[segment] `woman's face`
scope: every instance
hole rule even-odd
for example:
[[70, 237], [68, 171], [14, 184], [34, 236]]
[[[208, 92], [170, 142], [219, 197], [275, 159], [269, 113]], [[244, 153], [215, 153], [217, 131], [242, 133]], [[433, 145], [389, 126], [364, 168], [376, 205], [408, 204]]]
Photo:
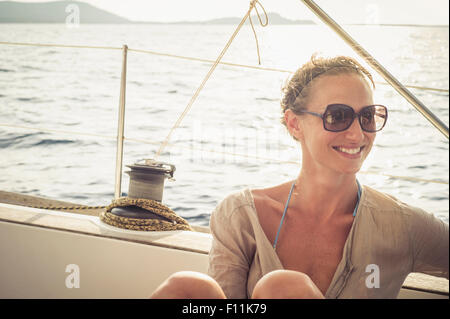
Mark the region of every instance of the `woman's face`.
[[[368, 155], [372, 147], [376, 134], [363, 131], [357, 118], [355, 118], [352, 124], [347, 130], [340, 132], [334, 132], [326, 131], [323, 127], [323, 122], [321, 118], [307, 114], [302, 114], [299, 118], [298, 124], [300, 133], [298, 137], [302, 145], [303, 157], [303, 166], [317, 171], [330, 170], [338, 173], [353, 174], [359, 171], [364, 161]], [[343, 74], [339, 75], [326, 75], [318, 79], [312, 84], [306, 110], [322, 114], [328, 105], [337, 103], [351, 106], [357, 114], [365, 106], [373, 104], [372, 90], [364, 79], [355, 74]]]

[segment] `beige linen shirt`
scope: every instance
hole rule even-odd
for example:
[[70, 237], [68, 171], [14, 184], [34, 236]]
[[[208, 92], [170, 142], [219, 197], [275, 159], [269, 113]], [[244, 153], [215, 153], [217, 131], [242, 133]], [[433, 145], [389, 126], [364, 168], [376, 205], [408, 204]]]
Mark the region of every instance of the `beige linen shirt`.
[[[436, 276], [449, 278], [449, 225], [421, 209], [409, 206], [390, 196], [363, 185], [359, 206], [343, 250], [343, 255], [325, 295], [326, 298], [396, 298], [406, 277], [412, 272], [419, 272]], [[247, 188], [239, 192], [228, 195], [216, 208], [211, 215], [210, 224], [213, 241], [210, 253], [208, 274], [214, 278], [221, 286], [228, 298], [249, 298], [258, 280], [266, 274], [274, 270], [284, 269], [281, 262], [259, 223], [251, 191]], [[370, 275], [375, 275], [373, 264], [379, 268], [379, 288], [366, 284]]]

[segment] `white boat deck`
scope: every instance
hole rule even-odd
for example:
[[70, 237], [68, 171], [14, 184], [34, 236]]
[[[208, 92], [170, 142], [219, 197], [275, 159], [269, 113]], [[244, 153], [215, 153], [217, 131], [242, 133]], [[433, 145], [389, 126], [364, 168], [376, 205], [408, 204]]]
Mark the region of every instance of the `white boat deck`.
[[[172, 231], [145, 232], [119, 229], [101, 222], [98, 217], [81, 214], [44, 210], [0, 203], [0, 257], [0, 298], [146, 298], [163, 280], [176, 271], [187, 270], [207, 272], [208, 255], [213, 236], [206, 232]], [[449, 284], [448, 280], [420, 274], [410, 274], [398, 298], [448, 298]], [[73, 264], [78, 265], [80, 273], [80, 288], [66, 288], [66, 280], [71, 273], [66, 273], [66, 267]]]

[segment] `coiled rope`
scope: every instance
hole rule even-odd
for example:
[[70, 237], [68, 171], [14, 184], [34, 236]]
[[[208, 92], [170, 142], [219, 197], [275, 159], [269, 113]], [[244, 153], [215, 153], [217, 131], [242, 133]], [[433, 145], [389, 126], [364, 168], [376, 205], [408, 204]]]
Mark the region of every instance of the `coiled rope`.
[[[156, 201], [147, 199], [137, 199], [126, 197], [120, 197], [120, 198], [113, 200], [111, 204], [107, 206], [105, 210], [100, 213], [99, 217], [101, 221], [107, 224], [124, 229], [143, 231], [157, 231], [180, 230], [193, 231], [193, 230], [185, 219], [179, 216], [172, 210], [166, 206]], [[118, 216], [111, 213], [111, 209], [119, 207], [126, 207], [129, 206], [136, 206], [147, 210], [165, 219], [155, 219], [133, 218]]]
[[[39, 206], [22, 203], [20, 204], [23, 206], [39, 209], [64, 211], [83, 210], [91, 210], [102, 209], [99, 215], [100, 220], [105, 223], [123, 229], [143, 231], [159, 231], [180, 230], [193, 231], [193, 230], [187, 221], [178, 215], [168, 207], [156, 201], [147, 199], [138, 199], [126, 197], [120, 197], [120, 198], [113, 200], [111, 204], [107, 206], [88, 206], [84, 205], [68, 206]], [[144, 209], [162, 218], [161, 219], [149, 218], [133, 218], [118, 216], [111, 213], [112, 209], [120, 207], [127, 207], [129, 206], [136, 206]]]

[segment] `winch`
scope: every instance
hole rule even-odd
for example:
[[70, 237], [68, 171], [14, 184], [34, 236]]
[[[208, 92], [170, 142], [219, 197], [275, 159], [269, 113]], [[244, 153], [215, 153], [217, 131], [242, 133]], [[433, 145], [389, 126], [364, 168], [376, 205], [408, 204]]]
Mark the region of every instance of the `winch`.
[[176, 169], [174, 165], [168, 163], [155, 161], [151, 159], [144, 159], [146, 160], [139, 161], [133, 165], [127, 165], [132, 171], [125, 172], [130, 176], [130, 179], [128, 197], [133, 198], [142, 198], [155, 200], [159, 202], [162, 202], [165, 178], [173, 179], [173, 175]]
[[[126, 172], [130, 177], [128, 196], [131, 199], [147, 199], [156, 201], [160, 203], [162, 202], [164, 187], [164, 183], [166, 178], [174, 180], [173, 176], [176, 169], [174, 165], [169, 163], [156, 161], [152, 159], [146, 159], [138, 161], [132, 165], [125, 165], [132, 170]], [[165, 218], [150, 211], [137, 206], [132, 205], [125, 207], [117, 207], [112, 209], [111, 213], [117, 216], [128, 218], [149, 219], [160, 219], [164, 220]]]

